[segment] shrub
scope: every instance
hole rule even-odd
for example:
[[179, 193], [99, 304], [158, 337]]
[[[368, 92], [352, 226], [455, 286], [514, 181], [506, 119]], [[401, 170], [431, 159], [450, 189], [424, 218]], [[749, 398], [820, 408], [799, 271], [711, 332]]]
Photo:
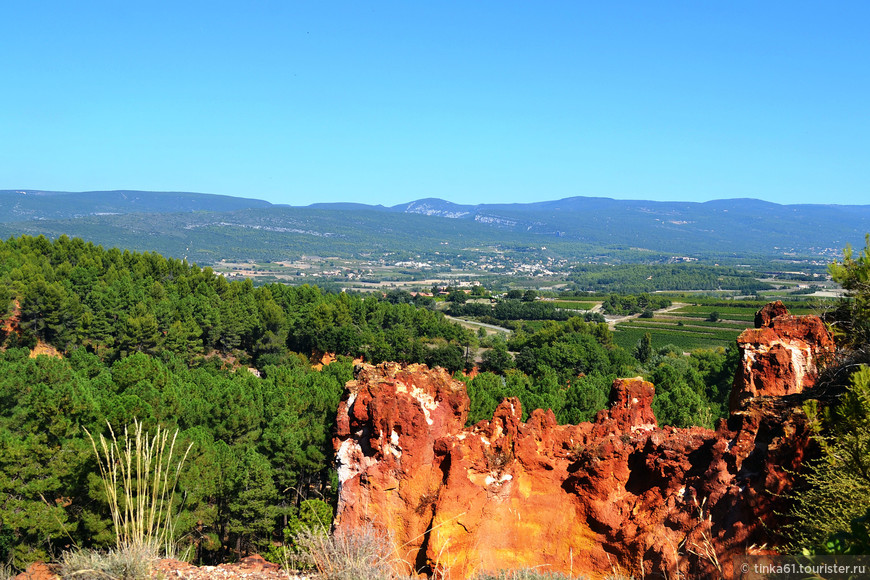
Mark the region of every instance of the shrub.
[[[822, 458], [811, 466], [806, 479], [810, 488], [795, 495], [795, 506], [792, 514], [796, 521], [791, 534], [799, 547], [822, 551], [830, 537], [850, 530], [854, 522], [866, 514], [870, 508], [870, 367], [863, 366], [851, 375], [851, 383], [835, 409], [823, 422], [817, 418], [815, 401], [811, 401], [804, 407], [819, 432], [816, 438], [822, 448]], [[821, 435], [821, 426], [827, 427], [825, 435]]]
[[302, 549], [308, 560], [308, 564], [316, 569], [318, 577], [324, 580], [384, 580], [394, 578], [394, 558], [391, 538], [386, 534], [369, 527], [361, 530], [350, 532], [339, 532], [329, 535], [316, 530], [304, 530], [296, 538], [296, 542]]
[[[868, 508], [864, 515], [853, 519], [851, 523], [849, 531], [845, 531], [839, 532], [830, 536], [821, 549], [815, 551], [821, 553], [835, 555], [866, 555], [870, 554], [870, 508]], [[809, 556], [814, 550], [807, 549], [803, 552]]]
[[286, 569], [305, 567], [308, 560], [304, 555], [305, 549], [297, 543], [297, 539], [305, 533], [309, 534], [326, 535], [332, 522], [333, 516], [333, 509], [329, 504], [322, 500], [316, 498], [303, 500], [298, 507], [291, 507], [287, 520], [287, 525], [284, 530], [284, 545], [272, 546], [263, 554], [264, 558], [272, 562], [280, 564]]
[[150, 567], [151, 562], [154, 558], [154, 554], [149, 546], [143, 544], [138, 546], [128, 545], [116, 550], [110, 550], [106, 553], [89, 550], [77, 550], [65, 552], [61, 558], [60, 567], [60, 577], [65, 578], [73, 578], [77, 580], [105, 580], [109, 579], [126, 580], [142, 580], [149, 577]]
[[333, 511], [331, 506], [323, 500], [314, 498], [304, 500], [300, 503], [299, 507], [294, 509], [289, 516], [288, 521], [287, 529], [291, 537], [297, 536], [302, 532], [306, 530], [316, 533], [326, 533], [331, 525], [333, 517]]

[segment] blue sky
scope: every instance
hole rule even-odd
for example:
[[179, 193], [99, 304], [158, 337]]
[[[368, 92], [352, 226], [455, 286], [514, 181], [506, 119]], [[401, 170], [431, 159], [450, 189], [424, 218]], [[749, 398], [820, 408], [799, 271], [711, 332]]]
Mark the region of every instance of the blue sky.
[[0, 187], [74, 191], [108, 189], [193, 191], [245, 196], [298, 205], [322, 201], [351, 201], [391, 205], [427, 196], [462, 203], [522, 202], [580, 196], [695, 201], [749, 196], [779, 203], [870, 203], [870, 4], [863, 2], [416, 2], [355, 2], [80, 1], [9, 2], [3, 6], [0, 50]]

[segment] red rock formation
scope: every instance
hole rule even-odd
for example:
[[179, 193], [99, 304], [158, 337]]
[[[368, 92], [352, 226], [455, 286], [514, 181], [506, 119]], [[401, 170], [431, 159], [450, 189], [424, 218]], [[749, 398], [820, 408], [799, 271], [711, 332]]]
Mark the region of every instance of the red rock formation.
[[[472, 577], [476, 572], [529, 567], [596, 577], [618, 570], [642, 578], [731, 576], [731, 558], [773, 543], [783, 506], [779, 494], [790, 487], [810, 445], [810, 433], [799, 402], [787, 397], [751, 400], [715, 430], [659, 428], [651, 409], [654, 387], [638, 378], [615, 381], [608, 409], [599, 412], [594, 422], [558, 426], [552, 411], [536, 410], [524, 424], [519, 399], [507, 399], [499, 405], [492, 420], [464, 429], [469, 404], [464, 387], [441, 369], [387, 364], [376, 366], [362, 365], [349, 385], [339, 409], [336, 447], [341, 489], [335, 528], [345, 531], [371, 524], [392, 534], [396, 553], [406, 570], [459, 579]], [[814, 328], [813, 323], [794, 322], [789, 328]]]
[[766, 326], [770, 326], [773, 319], [781, 316], [790, 315], [787, 309], [781, 301], [776, 301], [769, 303], [756, 312], [754, 320], [754, 324], [755, 328], [761, 328]]
[[443, 368], [428, 370], [425, 365], [400, 366], [394, 363], [385, 363], [378, 366], [358, 365], [355, 380], [347, 383], [345, 396], [339, 406], [336, 445], [339, 478], [341, 486], [340, 519], [345, 527], [359, 527], [370, 521], [390, 531], [398, 545], [397, 555], [417, 568], [424, 564], [420, 550], [432, 518], [432, 510], [443, 481], [443, 473], [435, 455], [438, 439], [445, 435], [460, 433], [467, 417], [469, 401], [463, 384], [455, 381]]
[[12, 578], [12, 580], [56, 580], [61, 577], [57, 574], [57, 566], [44, 563], [39, 561], [33, 563], [23, 572]]
[[[21, 311], [19, 301], [16, 299], [13, 303], [13, 308], [11, 314], [5, 319], [0, 319], [0, 346], [6, 338], [13, 333], [21, 337], [22, 333], [20, 325], [20, 319]], [[31, 351], [29, 357], [32, 358], [42, 355], [58, 358], [62, 358], [62, 354], [54, 347], [38, 339], [36, 346]]]
[[4, 338], [13, 332], [19, 335], [21, 334], [20, 323], [20, 304], [17, 299], [13, 303], [13, 307], [11, 312], [8, 317], [4, 319], [0, 319], [0, 338]]
[[779, 396], [799, 393], [815, 384], [819, 365], [834, 352], [834, 341], [821, 319], [815, 316], [790, 316], [781, 301], [768, 304], [755, 315], [756, 329], [746, 329], [738, 338], [737, 342], [740, 353], [740, 360], [730, 398], [730, 407], [733, 412], [746, 401], [759, 396]]

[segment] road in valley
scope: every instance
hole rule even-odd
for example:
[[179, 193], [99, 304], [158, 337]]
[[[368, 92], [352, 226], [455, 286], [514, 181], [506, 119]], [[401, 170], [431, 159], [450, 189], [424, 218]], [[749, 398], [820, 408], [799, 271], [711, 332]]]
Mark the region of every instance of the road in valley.
[[468, 328], [477, 329], [475, 328], [483, 327], [495, 331], [509, 334], [513, 331], [510, 329], [485, 323], [467, 320], [460, 318], [444, 315], [448, 319], [454, 321]]
[[[608, 326], [611, 330], [614, 330], [617, 323], [640, 317], [641, 313], [624, 316], [619, 316], [605, 315]], [[688, 305], [687, 303], [681, 303], [672, 303], [672, 305], [668, 307], [654, 311], [655, 314], [661, 314], [673, 311]], [[592, 309], [593, 312], [600, 311], [602, 306], [600, 304]]]

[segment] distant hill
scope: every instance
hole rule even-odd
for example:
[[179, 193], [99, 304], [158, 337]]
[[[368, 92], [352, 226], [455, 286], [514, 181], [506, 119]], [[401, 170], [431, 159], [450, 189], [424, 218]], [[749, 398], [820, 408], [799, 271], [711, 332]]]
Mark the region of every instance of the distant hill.
[[840, 256], [846, 244], [863, 247], [865, 233], [870, 232], [870, 205], [781, 205], [753, 199], [734, 199], [705, 202], [662, 202], [583, 197], [524, 204], [491, 204], [463, 205], [432, 198], [389, 207], [351, 203], [320, 203], [305, 207], [274, 205], [258, 199], [180, 192], [109, 191], [70, 193], [29, 190], [0, 190], [0, 236], [18, 235], [77, 236], [108, 246], [157, 251], [169, 256], [182, 257], [208, 264], [224, 258], [280, 260], [299, 255], [412, 257], [424, 253], [461, 256], [465, 249], [520, 252], [539, 252], [574, 261], [665, 261], [671, 256], [688, 256], [707, 261], [738, 261], [747, 256], [770, 258], [815, 257], [825, 260]]
[[[664, 202], [585, 197], [573, 197], [559, 200], [521, 204], [494, 204], [460, 205], [438, 199], [424, 199], [387, 208], [369, 206], [371, 210], [389, 211], [474, 221], [498, 228], [595, 244], [618, 245], [630, 244], [659, 251], [700, 250], [714, 245], [723, 250], [732, 249], [736, 251], [824, 253], [831, 248], [838, 252], [847, 244], [862, 245], [865, 233], [870, 232], [870, 205], [829, 205], [817, 204], [783, 205], [752, 199], [732, 199], [703, 202]], [[330, 204], [318, 204], [320, 209], [330, 209]]]
[[267, 201], [228, 196], [185, 192], [156, 192], [125, 190], [77, 192], [61, 192], [34, 190], [0, 190], [0, 222], [13, 222], [29, 220], [54, 220], [116, 214], [141, 213], [161, 213], [199, 211], [231, 211], [246, 208], [271, 206]]

